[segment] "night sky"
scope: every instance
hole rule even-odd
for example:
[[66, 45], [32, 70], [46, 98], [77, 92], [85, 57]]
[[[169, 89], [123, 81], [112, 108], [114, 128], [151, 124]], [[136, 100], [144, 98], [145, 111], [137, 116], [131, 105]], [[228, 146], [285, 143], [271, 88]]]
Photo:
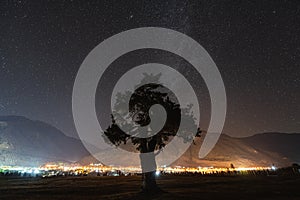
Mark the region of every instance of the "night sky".
[[[233, 136], [248, 136], [256, 133], [273, 131], [284, 132], [300, 132], [300, 1], [221, 1], [217, 0], [201, 1], [87, 1], [8, 1], [2, 0], [0, 6], [0, 115], [20, 115], [36, 120], [41, 120], [49, 123], [60, 129], [68, 135], [76, 137], [76, 133], [73, 122], [71, 105], [73, 84], [77, 72], [83, 60], [94, 47], [110, 36], [129, 29], [150, 26], [170, 28], [186, 34], [200, 43], [208, 52], [218, 67], [223, 78], [227, 94], [228, 102], [227, 116], [223, 132]], [[209, 97], [200, 77], [191, 77], [191, 82], [195, 85], [199, 85], [199, 90], [203, 91], [200, 106], [204, 130], [209, 116]], [[115, 65], [123, 66], [135, 62], [134, 58], [144, 59], [148, 58], [162, 60], [161, 53], [153, 51], [129, 56], [118, 61]], [[177, 62], [173, 55], [166, 54], [163, 58], [167, 62], [175, 65], [183, 62]]]

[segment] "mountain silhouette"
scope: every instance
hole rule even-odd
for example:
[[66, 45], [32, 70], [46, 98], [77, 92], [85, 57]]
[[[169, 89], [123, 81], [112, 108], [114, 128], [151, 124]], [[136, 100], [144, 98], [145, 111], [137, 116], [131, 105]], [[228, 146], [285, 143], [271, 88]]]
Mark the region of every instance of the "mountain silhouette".
[[[67, 136], [62, 132], [56, 128], [44, 122], [31, 120], [24, 117], [16, 116], [0, 116], [0, 165], [11, 165], [38, 166], [50, 162], [76, 162], [82, 164], [99, 163], [84, 147], [80, 140]], [[195, 138], [194, 142], [181, 157], [174, 161], [173, 166], [208, 167], [206, 166], [223, 167], [228, 167], [232, 164], [236, 167], [270, 166], [273, 164], [279, 167], [289, 166], [293, 163], [300, 163], [300, 133], [261, 133], [249, 137], [237, 138], [222, 134], [219, 140], [211, 152], [203, 159], [198, 159], [198, 154], [205, 135], [199, 138]], [[120, 161], [127, 159], [131, 165], [140, 165], [140, 161], [129, 158], [124, 158], [120, 157]], [[108, 156], [105, 150], [99, 152], [103, 157]], [[130, 145], [127, 149], [135, 150]]]
[[24, 117], [14, 116], [0, 116], [0, 165], [13, 165], [36, 166], [42, 165], [46, 162], [58, 161], [69, 162], [73, 162], [89, 154], [82, 144], [80, 140], [67, 136], [62, 132], [56, 128], [44, 122], [31, 120]]
[[[222, 134], [216, 145], [208, 155], [204, 159], [199, 159], [198, 154], [205, 135], [199, 138], [195, 138], [194, 142], [181, 157], [171, 164], [171, 166], [202, 167], [207, 167], [211, 166], [218, 167], [230, 167], [232, 163], [236, 167], [258, 167], [256, 166], [269, 167], [273, 165], [273, 164], [278, 167], [282, 167], [289, 166], [293, 163], [300, 163], [300, 150], [298, 146], [300, 143], [300, 134], [294, 133], [295, 134], [279, 133], [264, 133], [242, 138], [237, 138]], [[98, 162], [93, 156], [86, 156], [78, 162], [81, 164], [86, 164]], [[139, 166], [139, 160], [135, 160], [131, 158], [126, 158], [120, 157], [119, 161], [127, 160], [127, 162], [134, 166]], [[103, 157], [107, 156], [106, 152], [104, 151], [100, 153]]]

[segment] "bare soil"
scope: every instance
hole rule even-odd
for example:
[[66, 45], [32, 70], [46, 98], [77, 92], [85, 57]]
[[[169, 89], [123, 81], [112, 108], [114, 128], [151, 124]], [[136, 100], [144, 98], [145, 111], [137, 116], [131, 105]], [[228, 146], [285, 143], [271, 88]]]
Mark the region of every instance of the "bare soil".
[[283, 199], [296, 200], [300, 199], [300, 176], [289, 177], [275, 176], [239, 176], [217, 177], [178, 176], [166, 176], [158, 177], [157, 181], [163, 192], [157, 192], [150, 194], [146, 194], [140, 191], [141, 181], [141, 176], [131, 176], [127, 177], [64, 177], [42, 178], [3, 177], [0, 177], [0, 200], [9, 199], [9, 200], [28, 199], [30, 200], [59, 199], [136, 199], [211, 199], [268, 199], [272, 200], [277, 199]]

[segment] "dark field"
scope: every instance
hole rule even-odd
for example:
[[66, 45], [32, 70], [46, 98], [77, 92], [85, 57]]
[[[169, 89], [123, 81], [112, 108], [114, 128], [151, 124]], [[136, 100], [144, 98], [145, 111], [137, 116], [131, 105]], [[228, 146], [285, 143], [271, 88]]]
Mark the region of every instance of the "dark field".
[[186, 199], [254, 199], [290, 199], [300, 199], [300, 177], [263, 176], [257, 177], [251, 176], [215, 177], [199, 177], [177, 176], [167, 176], [158, 178], [158, 183], [164, 192], [160, 194], [146, 195], [140, 192], [141, 177], [136, 176], [130, 177], [58, 177], [43, 179], [42, 178], [0, 177], [0, 200], [8, 199], [12, 200], [17, 199], [36, 199], [40, 200], [47, 199]]

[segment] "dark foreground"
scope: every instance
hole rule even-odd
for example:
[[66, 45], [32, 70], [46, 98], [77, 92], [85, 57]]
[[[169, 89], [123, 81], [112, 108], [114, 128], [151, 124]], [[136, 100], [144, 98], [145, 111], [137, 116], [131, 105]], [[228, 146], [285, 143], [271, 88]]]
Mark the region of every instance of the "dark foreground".
[[275, 199], [300, 199], [300, 176], [291, 177], [271, 176], [260, 176], [256, 177], [252, 176], [211, 177], [166, 176], [168, 177], [158, 177], [158, 183], [164, 192], [150, 195], [141, 193], [140, 191], [141, 177], [137, 176], [130, 177], [56, 177], [44, 179], [40, 178], [4, 177], [0, 177], [0, 200], [9, 199], [37, 199], [39, 200], [50, 199], [126, 199], [211, 199]]

